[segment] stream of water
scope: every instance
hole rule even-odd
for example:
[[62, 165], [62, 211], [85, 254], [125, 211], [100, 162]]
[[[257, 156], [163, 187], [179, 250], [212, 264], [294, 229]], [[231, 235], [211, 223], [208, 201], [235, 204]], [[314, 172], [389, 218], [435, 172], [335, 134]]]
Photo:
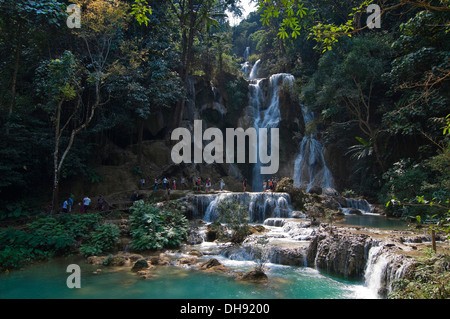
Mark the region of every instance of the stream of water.
[[[112, 268], [89, 265], [83, 259], [75, 258], [61, 258], [45, 263], [34, 265], [24, 269], [0, 275], [0, 299], [7, 299], [142, 299], [294, 299], [337, 299], [374, 298], [370, 291], [358, 282], [352, 282], [322, 274], [313, 268], [285, 266], [269, 264], [268, 269], [269, 282], [263, 284], [243, 282], [223, 275], [205, 273], [197, 270], [185, 269], [172, 266], [166, 266], [159, 268], [153, 272], [155, 278], [144, 280], [128, 269]], [[81, 266], [81, 289], [69, 289], [66, 284], [66, 280], [69, 275], [66, 271], [66, 267], [73, 262]], [[217, 256], [220, 261], [230, 268], [242, 270], [250, 270], [255, 264], [250, 261], [233, 261]], [[94, 270], [100, 268], [104, 271], [99, 274], [93, 274]]]

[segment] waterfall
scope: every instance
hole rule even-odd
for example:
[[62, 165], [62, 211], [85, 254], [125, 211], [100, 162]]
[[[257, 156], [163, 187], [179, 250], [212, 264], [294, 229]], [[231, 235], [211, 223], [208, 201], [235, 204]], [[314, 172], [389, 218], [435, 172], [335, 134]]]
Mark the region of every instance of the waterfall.
[[[278, 127], [281, 120], [281, 115], [279, 101], [279, 91], [285, 84], [291, 87], [294, 81], [294, 77], [291, 74], [281, 73], [273, 75], [269, 78], [269, 95], [270, 101], [266, 109], [261, 109], [267, 104], [264, 98], [262, 86], [263, 80], [257, 80], [251, 83], [250, 84], [250, 96], [249, 100], [254, 112], [254, 126], [257, 131], [261, 128], [265, 128], [269, 129]], [[263, 191], [263, 182], [264, 178], [271, 178], [271, 176], [265, 176], [260, 174], [261, 163], [259, 162], [254, 165], [253, 171], [252, 190], [255, 191]], [[259, 148], [259, 145], [254, 145], [256, 152]]]
[[[323, 153], [323, 148], [320, 142], [316, 138], [314, 132], [307, 132], [311, 134], [305, 134], [300, 144], [299, 155], [295, 161], [294, 174], [294, 187], [305, 188], [308, 192], [313, 186], [320, 186], [322, 190], [327, 189], [334, 188], [334, 183], [332, 175], [326, 164]], [[310, 127], [314, 118], [314, 113], [308, 111], [304, 105], [302, 105], [302, 110], [305, 126], [306, 127]]]
[[372, 208], [368, 201], [364, 199], [346, 199], [346, 207], [348, 208], [352, 208], [357, 209], [363, 212], [364, 213], [370, 213], [372, 212]]
[[244, 61], [248, 61], [248, 59], [250, 55], [250, 47], [246, 47], [245, 51], [244, 52]]
[[[272, 75], [269, 79], [268, 100], [266, 100], [263, 88], [265, 84], [265, 79], [258, 78], [258, 72], [261, 60], [258, 60], [252, 68], [248, 76], [249, 63], [243, 65], [243, 70], [246, 75], [249, 80], [249, 102], [254, 118], [254, 125], [255, 129], [264, 128], [268, 129], [278, 127], [281, 119], [281, 115], [279, 101], [279, 90], [285, 85], [292, 85], [295, 78], [292, 74], [283, 73]], [[299, 153], [295, 161], [294, 172], [294, 186], [303, 188], [308, 191], [315, 186], [320, 186], [324, 194], [329, 189], [334, 189], [334, 181], [331, 172], [327, 167], [323, 153], [323, 147], [315, 136], [314, 131], [310, 134], [306, 134], [303, 138], [299, 146]], [[252, 191], [261, 191], [264, 178], [270, 178], [270, 176], [261, 176], [260, 171], [261, 163], [256, 163], [253, 169]], [[305, 127], [310, 127], [313, 125], [314, 113], [308, 111], [304, 105], [302, 105], [302, 111]], [[249, 51], [247, 49], [244, 54], [244, 58], [248, 56]], [[258, 150], [258, 145], [253, 146]]]
[[272, 217], [286, 218], [289, 217], [292, 210], [290, 202], [290, 196], [285, 193], [218, 193], [220, 194], [200, 195], [196, 195], [194, 198], [194, 217], [201, 218], [206, 222], [214, 222], [221, 216], [218, 208], [221, 202], [227, 200], [235, 200], [241, 205], [248, 209], [248, 217], [250, 223], [261, 223], [266, 219]]
[[248, 59], [250, 55], [250, 47], [246, 47], [243, 57], [244, 57], [244, 62], [241, 66], [241, 72], [243, 72], [246, 78], [250, 78], [251, 73], [253, 68], [252, 67], [251, 63], [248, 60]]
[[259, 66], [261, 62], [261, 60], [258, 60], [254, 63], [256, 64], [252, 67], [249, 77], [249, 79], [255, 79], [257, 78]]
[[367, 261], [364, 278], [365, 282], [365, 285], [374, 297], [375, 298], [386, 298], [392, 290], [392, 285], [393, 281], [404, 278], [406, 273], [415, 265], [413, 258], [403, 255], [386, 251], [386, 246], [378, 245], [370, 248], [369, 255]]
[[370, 249], [364, 278], [365, 280], [365, 284], [371, 293], [376, 297], [378, 297], [382, 287], [382, 283], [383, 273], [387, 265], [387, 261], [385, 257], [380, 257], [380, 251], [382, 250], [382, 246], [377, 247], [373, 247]]

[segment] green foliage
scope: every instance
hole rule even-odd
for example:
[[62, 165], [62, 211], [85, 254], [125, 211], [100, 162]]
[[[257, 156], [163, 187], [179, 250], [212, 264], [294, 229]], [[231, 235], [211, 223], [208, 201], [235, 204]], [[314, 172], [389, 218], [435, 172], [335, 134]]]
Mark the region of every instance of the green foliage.
[[144, 23], [147, 27], [150, 20], [147, 15], [148, 14], [152, 15], [152, 11], [151, 8], [146, 0], [135, 0], [133, 4], [132, 5], [132, 9], [131, 14], [135, 16], [137, 22], [140, 24]]
[[218, 222], [223, 223], [232, 231], [230, 240], [234, 243], [239, 243], [243, 242], [246, 237], [251, 233], [250, 228], [248, 224], [248, 214], [247, 207], [242, 205], [235, 199], [231, 199], [229, 200], [220, 201], [220, 202], [217, 208], [220, 218], [219, 216]]
[[[94, 214], [86, 215], [71, 215], [68, 214], [57, 217], [40, 217], [28, 224], [26, 229], [21, 230], [9, 229], [0, 231], [0, 270], [19, 268], [36, 261], [45, 260], [54, 256], [62, 255], [66, 255], [76, 251], [79, 242], [84, 241], [94, 229], [100, 220], [99, 216]], [[105, 243], [101, 243], [99, 247], [103, 248], [108, 247], [112, 240], [112, 236], [105, 236], [109, 234], [114, 234], [113, 230], [108, 229], [104, 226], [99, 228], [104, 232], [98, 232], [97, 236], [91, 236], [96, 241], [100, 241], [105, 240]]]
[[173, 248], [179, 246], [187, 237], [188, 220], [176, 210], [162, 209], [153, 204], [140, 200], [135, 202], [130, 209], [130, 226], [132, 241], [130, 247], [138, 251], [153, 250], [159, 250], [165, 248]]
[[76, 95], [76, 88], [79, 84], [78, 63], [73, 53], [69, 51], [65, 51], [63, 55], [59, 58], [48, 61], [43, 61], [41, 65], [37, 70], [36, 75], [36, 90], [37, 94], [47, 101], [50, 111], [54, 112], [55, 108], [54, 101], [64, 100], [68, 101], [74, 99]]
[[91, 233], [84, 244], [80, 247], [80, 251], [82, 255], [86, 257], [101, 254], [105, 252], [109, 251], [114, 248], [118, 242], [120, 231], [118, 226], [113, 224], [101, 224]]
[[383, 120], [391, 134], [400, 134], [406, 136], [414, 136], [423, 134], [436, 140], [442, 139], [441, 128], [436, 119], [442, 119], [448, 115], [449, 98], [448, 94], [448, 74], [450, 66], [450, 35], [447, 31], [446, 25], [448, 21], [445, 14], [436, 12], [422, 11], [400, 26], [401, 35], [391, 44], [399, 55], [393, 62], [391, 71], [384, 76], [392, 88], [387, 92], [395, 96], [401, 95], [394, 108], [385, 114]]
[[431, 252], [430, 255], [420, 260], [418, 265], [413, 273], [404, 278], [393, 282], [393, 290], [388, 297], [391, 299], [446, 299], [450, 298], [450, 261], [448, 256], [444, 255], [435, 255]]

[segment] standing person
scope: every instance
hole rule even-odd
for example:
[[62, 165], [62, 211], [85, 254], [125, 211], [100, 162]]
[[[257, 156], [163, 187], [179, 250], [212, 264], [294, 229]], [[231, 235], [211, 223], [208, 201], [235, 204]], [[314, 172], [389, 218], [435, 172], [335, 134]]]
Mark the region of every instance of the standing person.
[[83, 197], [83, 211], [86, 212], [87, 212], [90, 204], [91, 200], [87, 195], [84, 199]]
[[167, 187], [167, 200], [170, 200], [170, 191], [171, 193], [170, 187]]
[[220, 183], [220, 190], [223, 191], [223, 188], [225, 185], [223, 178], [221, 178]]
[[167, 191], [168, 185], [168, 181], [166, 177], [164, 177], [163, 181], [163, 185], [164, 189], [166, 189]]
[[185, 180], [183, 176], [181, 179], [181, 189], [184, 190], [185, 188]]
[[154, 190], [157, 190], [158, 184], [158, 182], [156, 178], [155, 177], [154, 184]]
[[199, 177], [198, 176], [196, 184], [197, 188], [197, 190], [200, 190], [201, 184], [201, 178]]
[[266, 192], [267, 186], [267, 182], [265, 179], [263, 182], [263, 192]]
[[175, 190], [176, 188], [176, 180], [175, 179], [173, 180], [172, 189]]
[[273, 190], [275, 193], [277, 185], [277, 181], [275, 178], [273, 181]]
[[207, 192], [209, 191], [211, 187], [211, 183], [210, 178], [207, 178], [205, 187]]
[[243, 192], [246, 192], [247, 183], [247, 179], [244, 179], [243, 184]]
[[63, 213], [67, 213], [68, 211], [68, 207], [69, 205], [68, 200], [65, 200], [63, 203], [62, 207], [62, 211]]
[[103, 211], [103, 205], [104, 201], [102, 197], [102, 195], [100, 195], [98, 199], [98, 209], [99, 211]]
[[141, 188], [142, 190], [145, 186], [145, 178], [142, 178], [140, 181]]
[[72, 193], [71, 195], [68, 199], [68, 211], [71, 212], [72, 210], [74, 200], [74, 196]]

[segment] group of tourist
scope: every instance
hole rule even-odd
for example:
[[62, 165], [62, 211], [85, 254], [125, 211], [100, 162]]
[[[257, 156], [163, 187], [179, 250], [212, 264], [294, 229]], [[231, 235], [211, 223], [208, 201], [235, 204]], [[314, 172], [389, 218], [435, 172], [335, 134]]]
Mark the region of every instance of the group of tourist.
[[277, 180], [275, 179], [270, 179], [268, 180], [264, 180], [263, 183], [263, 190], [264, 192], [269, 191], [275, 192], [276, 190], [277, 184]]
[[[154, 182], [154, 190], [156, 190], [160, 187], [164, 190], [177, 190], [177, 184], [176, 179], [169, 179], [165, 177], [161, 180], [155, 179]], [[200, 177], [195, 178], [193, 174], [190, 178], [190, 184], [193, 190], [201, 190], [203, 186], [202, 178]], [[210, 191], [212, 186], [211, 178], [207, 178], [204, 183], [205, 189], [206, 191]], [[181, 176], [180, 185], [180, 189], [183, 190], [187, 189], [187, 184], [185, 178]], [[221, 191], [223, 190], [226, 185], [222, 177], [219, 182], [219, 187]]]
[[[61, 211], [64, 213], [71, 213], [73, 209], [74, 197], [72, 193], [68, 198], [64, 200]], [[80, 212], [84, 212], [84, 213], [88, 212], [88, 211], [91, 206], [91, 199], [87, 196], [85, 196], [79, 204], [80, 208]], [[105, 200], [103, 198], [100, 194], [97, 200], [97, 208], [99, 211], [103, 211], [104, 207]]]

